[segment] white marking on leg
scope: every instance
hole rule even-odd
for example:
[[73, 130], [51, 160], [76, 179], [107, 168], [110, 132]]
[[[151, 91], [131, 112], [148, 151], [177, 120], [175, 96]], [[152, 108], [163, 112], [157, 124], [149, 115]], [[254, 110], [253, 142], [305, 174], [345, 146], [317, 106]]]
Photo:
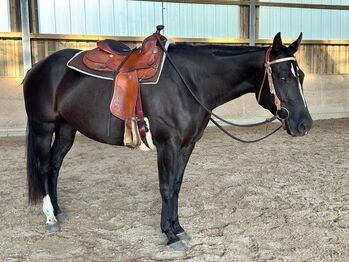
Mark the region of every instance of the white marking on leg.
[[51, 196], [47, 195], [43, 198], [43, 211], [46, 216], [47, 220], [46, 223], [49, 224], [56, 224], [57, 222], [57, 221], [54, 215], [54, 212], [50, 197]]
[[150, 124], [148, 118], [145, 117], [144, 119], [147, 124], [149, 130], [150, 131], [146, 133], [146, 139], [149, 146], [151, 150], [156, 150], [156, 146], [154, 145], [152, 137], [151, 132]]
[[149, 149], [143, 142], [142, 140], [141, 143], [139, 147], [140, 150], [143, 151], [150, 151], [150, 147]]
[[306, 108], [307, 106], [304, 95], [302, 86], [299, 80], [299, 77], [297, 77], [293, 64], [291, 62], [291, 71], [292, 73], [296, 78], [298, 82], [298, 85], [301, 96], [305, 106]]
[[146, 140], [149, 146], [149, 149], [142, 141], [141, 144], [139, 148], [143, 151], [157, 150], [156, 149], [156, 147], [153, 142], [151, 132], [150, 126], [148, 118], [145, 117], [144, 119], [146, 123], [149, 130], [150, 131], [146, 132]]

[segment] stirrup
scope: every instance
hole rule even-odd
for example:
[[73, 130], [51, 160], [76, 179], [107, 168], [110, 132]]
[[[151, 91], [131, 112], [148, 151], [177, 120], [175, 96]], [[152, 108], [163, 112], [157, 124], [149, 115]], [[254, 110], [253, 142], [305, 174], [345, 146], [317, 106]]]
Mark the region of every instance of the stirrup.
[[132, 117], [125, 120], [124, 140], [124, 145], [130, 148], [138, 148], [141, 144], [141, 139], [139, 131], [136, 117]]

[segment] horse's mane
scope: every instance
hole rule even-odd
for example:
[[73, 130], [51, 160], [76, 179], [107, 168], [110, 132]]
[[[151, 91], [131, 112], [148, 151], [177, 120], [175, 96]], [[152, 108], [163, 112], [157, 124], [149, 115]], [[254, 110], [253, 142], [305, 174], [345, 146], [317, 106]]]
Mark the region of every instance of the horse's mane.
[[216, 56], [231, 56], [240, 55], [253, 52], [257, 52], [263, 50], [263, 47], [247, 46], [239, 46], [217, 45], [213, 45], [191, 44], [187, 44], [183, 43], [185, 44], [177, 44], [173, 46], [173, 49], [177, 50], [181, 50], [181, 52], [193, 52], [195, 49], [195, 52], [200, 52], [208, 54], [212, 54]]

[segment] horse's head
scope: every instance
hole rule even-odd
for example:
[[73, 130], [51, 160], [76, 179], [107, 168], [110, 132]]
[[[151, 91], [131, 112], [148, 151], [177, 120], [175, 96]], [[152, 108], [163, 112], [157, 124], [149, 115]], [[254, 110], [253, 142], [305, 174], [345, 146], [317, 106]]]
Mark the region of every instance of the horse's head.
[[283, 123], [289, 134], [293, 136], [301, 136], [306, 134], [312, 126], [312, 119], [308, 110], [307, 104], [304, 96], [303, 89], [304, 74], [297, 63], [294, 54], [298, 49], [302, 38], [302, 33], [297, 40], [287, 47], [282, 44], [281, 36], [279, 32], [274, 38], [272, 47], [267, 50], [265, 57], [265, 66], [264, 79], [262, 85], [256, 94], [259, 103], [279, 118]]

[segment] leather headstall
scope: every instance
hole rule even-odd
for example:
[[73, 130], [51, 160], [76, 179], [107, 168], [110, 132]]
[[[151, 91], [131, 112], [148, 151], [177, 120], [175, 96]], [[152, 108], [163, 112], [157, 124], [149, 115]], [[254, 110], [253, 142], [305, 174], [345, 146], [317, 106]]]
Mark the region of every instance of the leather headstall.
[[[281, 102], [276, 93], [275, 88], [272, 77], [272, 70], [271, 65], [283, 62], [290, 61], [296, 61], [296, 57], [287, 57], [278, 59], [271, 61], [270, 60], [270, 55], [272, 48], [271, 46], [267, 51], [266, 53], [265, 60], [265, 70], [263, 79], [259, 92], [257, 101], [260, 105], [260, 100], [262, 91], [265, 81], [266, 77], [268, 78], [268, 82], [270, 91], [270, 93], [274, 95], [274, 102], [277, 109], [276, 116], [282, 123], [284, 129], [286, 129], [285, 120], [289, 117], [289, 113], [288, 109], [282, 106]], [[280, 117], [278, 113], [279, 112], [282, 110], [285, 110], [288, 116], [284, 117]]]

